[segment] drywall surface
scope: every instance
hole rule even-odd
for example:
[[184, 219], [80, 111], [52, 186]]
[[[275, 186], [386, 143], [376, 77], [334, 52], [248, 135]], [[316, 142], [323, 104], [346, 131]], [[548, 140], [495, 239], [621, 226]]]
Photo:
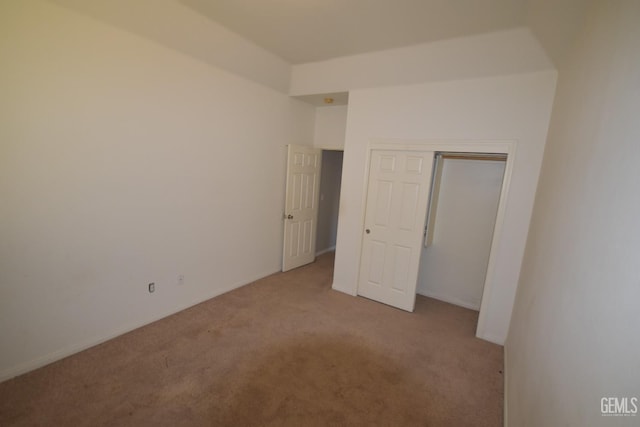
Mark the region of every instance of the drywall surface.
[[340, 106], [336, 106], [316, 107], [314, 146], [325, 149], [333, 149], [342, 150], [344, 147], [344, 143], [346, 131], [347, 116], [348, 106], [344, 105]]
[[486, 330], [482, 338], [501, 344], [506, 337], [543, 153], [555, 87], [556, 71], [546, 71], [520, 75], [354, 91], [350, 92], [347, 132], [345, 147], [334, 279], [333, 288], [351, 294], [356, 294], [360, 261], [363, 226], [367, 148], [372, 138], [392, 138], [402, 140], [516, 140], [517, 144], [514, 166], [507, 203], [503, 231], [497, 244], [493, 291], [488, 297], [487, 305]]
[[[278, 92], [49, 2], [15, 0], [0, 2], [0, 121], [0, 349], [0, 379], [23, 372], [221, 293], [278, 270], [281, 262], [286, 143], [312, 144], [315, 109]], [[155, 282], [155, 293], [146, 291], [149, 282]], [[179, 274], [184, 275], [184, 284], [177, 286]]]
[[320, 196], [317, 229], [316, 252], [319, 253], [335, 248], [337, 232], [341, 180], [343, 160], [343, 151], [331, 151], [323, 150], [320, 189]]
[[188, 55], [199, 60], [285, 93], [289, 90], [291, 65], [281, 58], [232, 32], [223, 26], [188, 7], [187, 3], [174, 0], [118, 0], [98, 1], [76, 0], [48, 0], [55, 3], [83, 13], [103, 22], [112, 25]]
[[505, 166], [505, 162], [499, 161], [455, 159], [444, 159], [439, 193], [432, 245], [423, 249], [420, 264], [417, 293], [479, 311], [483, 291]]
[[[506, 347], [508, 426], [638, 426], [640, 415], [615, 417], [601, 415], [601, 398], [640, 398], [640, 352], [638, 302], [640, 298], [640, 199], [638, 189], [640, 178], [640, 123], [637, 118], [640, 107], [640, 2], [612, 1], [592, 3], [574, 51], [560, 67], [558, 89], [517, 297]], [[628, 409], [634, 409], [628, 400]]]
[[370, 53], [337, 58], [325, 61], [294, 65], [292, 69], [290, 95], [302, 95], [348, 91], [356, 89], [413, 84], [437, 81], [445, 81], [513, 74], [555, 69], [544, 50], [528, 29], [519, 28], [511, 30], [447, 40]]

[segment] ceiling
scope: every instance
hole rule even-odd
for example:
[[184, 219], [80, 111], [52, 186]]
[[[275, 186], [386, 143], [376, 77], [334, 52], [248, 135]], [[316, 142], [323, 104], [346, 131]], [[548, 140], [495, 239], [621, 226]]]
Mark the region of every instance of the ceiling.
[[526, 25], [527, 0], [178, 0], [183, 4], [293, 64], [297, 64], [445, 39], [501, 30]]
[[[586, 0], [133, 0], [47, 0], [58, 5], [89, 16], [108, 25], [130, 32], [204, 62], [284, 93], [290, 92], [291, 64], [299, 64], [455, 38], [472, 36], [515, 28], [528, 29], [556, 66], [564, 59], [584, 18]], [[333, 106], [346, 104], [346, 93], [333, 94]], [[326, 105], [322, 96], [304, 100], [315, 105]], [[421, 58], [408, 59], [410, 65]]]

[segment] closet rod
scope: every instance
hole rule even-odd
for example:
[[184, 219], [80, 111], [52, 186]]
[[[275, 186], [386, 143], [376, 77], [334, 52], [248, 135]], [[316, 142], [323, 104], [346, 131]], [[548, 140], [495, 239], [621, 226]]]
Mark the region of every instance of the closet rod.
[[443, 159], [457, 159], [478, 160], [501, 161], [506, 161], [507, 158], [507, 154], [491, 153], [467, 153], [445, 152], [440, 152], [436, 155]]

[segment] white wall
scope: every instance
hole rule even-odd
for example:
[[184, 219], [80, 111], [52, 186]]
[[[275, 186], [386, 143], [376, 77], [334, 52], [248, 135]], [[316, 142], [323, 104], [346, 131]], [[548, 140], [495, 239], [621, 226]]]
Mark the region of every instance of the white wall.
[[555, 87], [555, 70], [536, 73], [479, 79], [352, 91], [350, 96], [341, 193], [335, 270], [333, 288], [351, 294], [356, 294], [362, 237], [367, 147], [372, 138], [388, 138], [430, 140], [517, 140], [517, 151], [507, 205], [503, 232], [497, 248], [493, 292], [488, 299], [486, 326], [483, 338], [502, 344], [506, 337], [541, 163]]
[[472, 309], [479, 310], [482, 296], [505, 167], [505, 161], [470, 160], [464, 159], [442, 159], [443, 163], [441, 180], [435, 220], [433, 243], [428, 247], [423, 249], [420, 264], [417, 292], [421, 294]]
[[325, 61], [294, 65], [292, 69], [290, 95], [302, 95], [348, 91], [356, 89], [423, 83], [430, 81], [445, 81], [504, 75], [554, 69], [553, 65], [538, 42], [527, 28], [519, 28], [510, 30], [468, 37], [459, 38], [370, 53], [337, 58]]
[[[15, 375], [279, 270], [281, 255], [286, 143], [311, 144], [313, 137], [315, 108], [282, 94], [126, 32], [46, 2], [17, 0], [0, 2], [0, 121], [0, 349], [0, 379]], [[147, 283], [156, 282], [155, 294], [147, 293]], [[177, 274], [184, 274], [185, 285], [177, 287]]]
[[321, 253], [334, 248], [336, 243], [341, 180], [343, 160], [343, 151], [335, 151], [323, 150], [321, 174], [320, 195], [317, 228], [316, 252]]
[[346, 130], [348, 105], [345, 105], [336, 106], [316, 107], [314, 145], [315, 147], [326, 149], [340, 150], [344, 149], [344, 143]]
[[558, 89], [528, 243], [506, 348], [508, 426], [638, 426], [640, 414], [633, 417], [603, 417], [600, 412], [601, 397], [640, 397], [640, 342], [639, 338], [640, 260], [640, 123], [638, 119], [640, 108], [640, 2], [633, 0], [613, 0], [592, 3], [575, 49], [560, 67]]

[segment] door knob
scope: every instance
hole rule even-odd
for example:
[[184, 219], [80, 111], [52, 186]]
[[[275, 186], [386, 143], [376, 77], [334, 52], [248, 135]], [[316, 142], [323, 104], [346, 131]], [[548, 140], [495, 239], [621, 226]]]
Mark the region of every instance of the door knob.
[[293, 215], [289, 214], [288, 216], [287, 214], [287, 219], [293, 219], [294, 218]]
[[370, 229], [366, 229], [365, 232], [368, 234], [370, 234]]

